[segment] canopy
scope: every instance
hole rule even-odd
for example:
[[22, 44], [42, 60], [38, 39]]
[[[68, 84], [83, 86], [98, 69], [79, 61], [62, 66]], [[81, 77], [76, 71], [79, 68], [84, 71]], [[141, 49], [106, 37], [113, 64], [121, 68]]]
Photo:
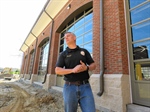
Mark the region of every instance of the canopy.
[[48, 0], [48, 1], [41, 12], [35, 23], [29, 33], [25, 40], [20, 49], [23, 53], [24, 52], [27, 50], [28, 46], [30, 46], [36, 38], [38, 38], [39, 35], [52, 20], [61, 10], [69, 0]]

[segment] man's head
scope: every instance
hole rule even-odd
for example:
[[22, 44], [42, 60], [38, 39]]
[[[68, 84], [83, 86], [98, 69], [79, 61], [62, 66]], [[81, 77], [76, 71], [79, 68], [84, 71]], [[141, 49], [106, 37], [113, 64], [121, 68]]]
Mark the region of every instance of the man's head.
[[71, 34], [76, 37], [76, 35], [72, 32], [65, 32], [65, 34]]
[[70, 32], [66, 32], [64, 36], [64, 38], [66, 42], [67, 45], [74, 44], [76, 44], [76, 35], [74, 33]]

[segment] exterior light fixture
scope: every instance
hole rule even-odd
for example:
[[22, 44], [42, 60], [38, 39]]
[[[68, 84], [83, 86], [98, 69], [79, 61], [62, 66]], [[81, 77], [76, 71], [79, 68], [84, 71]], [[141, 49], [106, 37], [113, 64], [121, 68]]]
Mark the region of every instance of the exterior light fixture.
[[70, 3], [67, 7], [67, 9], [70, 9], [71, 8], [71, 4]]

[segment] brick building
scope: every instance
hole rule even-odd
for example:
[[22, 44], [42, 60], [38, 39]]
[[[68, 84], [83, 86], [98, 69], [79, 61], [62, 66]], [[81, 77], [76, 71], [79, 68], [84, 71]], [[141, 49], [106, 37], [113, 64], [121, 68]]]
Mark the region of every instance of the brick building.
[[94, 95], [96, 106], [96, 108], [102, 111], [107, 112], [126, 112], [127, 109], [130, 112], [137, 112], [140, 108], [141, 112], [148, 112], [150, 104], [150, 0], [48, 0], [32, 28], [31, 29], [20, 49], [24, 53], [22, 62], [21, 71], [21, 75], [22, 79], [29, 81], [31, 84], [35, 83], [41, 86], [45, 89], [54, 88], [63, 88], [64, 81], [62, 76], [58, 76], [55, 72], [55, 66], [59, 53], [66, 49], [66, 44], [64, 41], [64, 32], [69, 31], [74, 32], [77, 37], [77, 44], [81, 47], [86, 48], [90, 52], [96, 63], [97, 67], [91, 74], [90, 81]]

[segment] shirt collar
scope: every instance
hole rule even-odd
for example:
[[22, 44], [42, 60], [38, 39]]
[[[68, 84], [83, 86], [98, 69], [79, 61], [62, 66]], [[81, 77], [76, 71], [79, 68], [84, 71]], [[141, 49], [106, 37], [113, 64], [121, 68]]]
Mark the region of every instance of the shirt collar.
[[81, 48], [78, 46], [76, 48], [72, 49], [71, 49], [68, 47], [65, 49], [69, 52], [75, 51]]

